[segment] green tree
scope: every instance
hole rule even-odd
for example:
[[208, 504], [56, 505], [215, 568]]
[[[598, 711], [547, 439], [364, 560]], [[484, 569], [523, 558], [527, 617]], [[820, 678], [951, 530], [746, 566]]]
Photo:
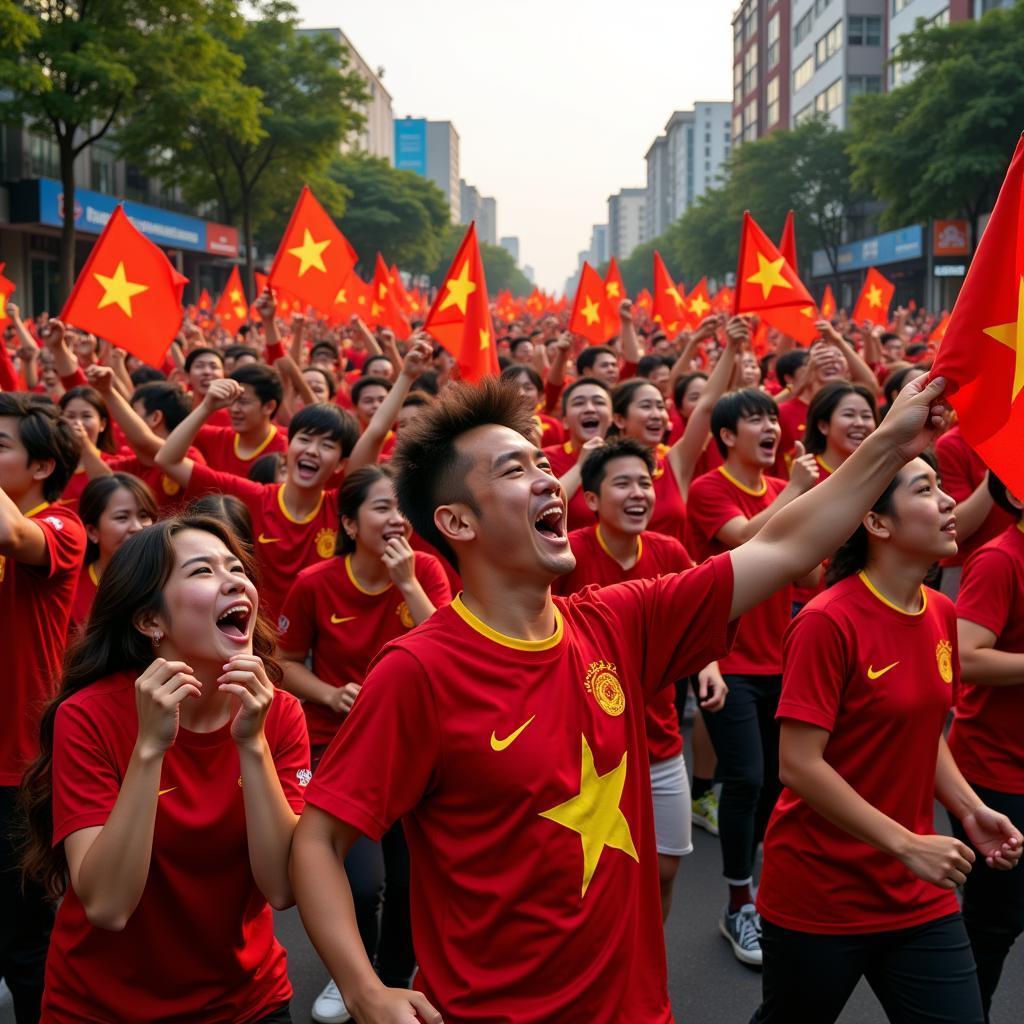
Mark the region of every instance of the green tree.
[[435, 183], [411, 171], [394, 169], [387, 160], [360, 153], [334, 157], [327, 170], [328, 177], [350, 195], [339, 220], [340, 227], [360, 256], [360, 266], [364, 273], [371, 273], [376, 252], [380, 251], [389, 265], [396, 263], [404, 270], [416, 274], [428, 273], [436, 268], [450, 223], [449, 207], [445, 195]]
[[123, 126], [135, 113], [159, 99], [160, 93], [186, 84], [197, 100], [225, 92], [240, 66], [209, 30], [232, 19], [228, 0], [40, 0], [0, 1], [0, 81], [10, 89], [0, 102], [0, 120], [24, 123], [28, 129], [54, 138], [59, 152], [61, 182], [65, 198], [59, 266], [61, 297], [67, 297], [74, 276], [75, 234], [74, 222], [75, 160], [89, 146]]
[[963, 216], [970, 221], [975, 244], [979, 216], [991, 208], [1024, 123], [1024, 63], [1021, 58], [1024, 35], [1024, 4], [1019, 0], [1013, 7], [991, 11], [980, 19], [929, 27], [920, 18], [914, 31], [900, 38], [899, 61], [916, 65], [916, 77], [888, 93], [861, 97], [852, 104], [850, 149], [856, 182], [890, 204], [882, 217], [883, 226], [893, 227], [934, 217]]
[[[531, 293], [533, 286], [516, 264], [510, 253], [499, 246], [480, 243], [480, 251], [489, 294], [493, 296], [507, 288], [515, 297], [525, 297]], [[430, 284], [435, 287], [440, 287], [465, 235], [468, 226], [459, 224], [449, 224], [442, 240], [437, 263], [430, 275]]]

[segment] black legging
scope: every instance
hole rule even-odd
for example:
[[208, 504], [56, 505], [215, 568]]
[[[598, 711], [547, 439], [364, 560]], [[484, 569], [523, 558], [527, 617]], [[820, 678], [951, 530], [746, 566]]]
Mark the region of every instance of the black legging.
[[[1005, 959], [1016, 938], [1024, 931], [1024, 868], [1018, 867], [1008, 871], [993, 870], [985, 864], [983, 856], [978, 855], [963, 887], [963, 917], [976, 962], [983, 1005], [987, 1022], [994, 991], [998, 984]], [[1024, 795], [1003, 793], [974, 785], [974, 789], [987, 805], [1007, 815], [1018, 828], [1024, 828]], [[954, 835], [966, 844], [971, 844], [960, 822], [951, 813], [950, 818]]]
[[825, 935], [792, 931], [762, 920], [763, 1001], [749, 1024], [834, 1024], [862, 976], [866, 978], [891, 1024], [982, 1024], [984, 1017], [973, 957], [961, 915], [957, 913], [913, 928], [871, 934]]

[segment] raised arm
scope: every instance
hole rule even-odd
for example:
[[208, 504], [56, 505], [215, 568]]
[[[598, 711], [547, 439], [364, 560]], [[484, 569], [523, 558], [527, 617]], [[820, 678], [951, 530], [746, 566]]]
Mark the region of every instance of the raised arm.
[[129, 444], [144, 465], [152, 465], [154, 457], [163, 445], [163, 439], [156, 435], [136, 413], [115, 385], [114, 376], [112, 369], [98, 364], [89, 367], [86, 371], [87, 380], [103, 397], [109, 411], [123, 432]]
[[620, 320], [620, 327], [621, 349], [624, 362], [635, 365], [639, 363], [642, 353], [638, 341], [637, 334], [633, 320], [633, 306], [631, 300], [625, 299], [620, 302], [618, 311]]
[[816, 321], [816, 328], [820, 331], [823, 338], [830, 342], [842, 352], [848, 364], [853, 382], [862, 384], [875, 393], [878, 389], [878, 381], [873, 371], [850, 343], [826, 320]]

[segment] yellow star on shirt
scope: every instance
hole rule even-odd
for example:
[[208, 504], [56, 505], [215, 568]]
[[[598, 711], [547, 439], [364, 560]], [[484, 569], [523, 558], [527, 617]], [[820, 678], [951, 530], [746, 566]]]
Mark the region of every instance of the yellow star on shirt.
[[873, 307], [881, 308], [882, 302], [882, 293], [880, 287], [873, 285], [868, 289], [867, 300], [869, 305]]
[[758, 271], [746, 279], [747, 283], [759, 284], [762, 289], [762, 298], [767, 299], [774, 287], [792, 289], [792, 285], [781, 275], [781, 268], [785, 263], [785, 259], [781, 256], [776, 260], [772, 261], [767, 259], [761, 252], [757, 252]]
[[618, 281], [610, 281], [605, 284], [607, 297], [611, 299], [616, 299], [620, 297], [620, 289]]
[[475, 282], [470, 280], [469, 259], [467, 258], [464, 262], [457, 276], [447, 279], [446, 284], [447, 292], [438, 310], [439, 313], [453, 305], [457, 307], [464, 317], [467, 312], [468, 297], [478, 289]]
[[585, 302], [581, 312], [588, 326], [600, 322], [600, 309], [597, 303], [590, 296], [585, 296]]
[[1024, 386], [1024, 274], [1020, 278], [1016, 319], [1012, 322], [985, 328], [983, 332], [1013, 350], [1015, 354], [1015, 366], [1011, 400], [1015, 400]]
[[133, 283], [127, 280], [124, 264], [122, 260], [117, 266], [112, 277], [93, 272], [93, 275], [104, 289], [104, 294], [98, 303], [97, 309], [102, 309], [107, 306], [115, 304], [131, 319], [132, 313], [131, 298], [148, 290], [149, 286]]
[[585, 736], [582, 736], [582, 755], [580, 789], [579, 794], [539, 815], [580, 834], [583, 851], [583, 871], [581, 900], [585, 895], [605, 848], [620, 850], [639, 863], [639, 857], [632, 839], [629, 824], [619, 806], [625, 782], [627, 767], [627, 752], [624, 752], [618, 766], [602, 776], [597, 773], [592, 751]]
[[703, 317], [707, 310], [710, 309], [710, 303], [706, 301], [702, 295], [699, 294], [691, 299], [689, 307], [690, 311], [699, 317]]
[[310, 268], [314, 268], [326, 274], [326, 267], [323, 260], [322, 255], [325, 250], [331, 243], [330, 238], [320, 242], [315, 241], [310, 231], [306, 227], [302, 245], [287, 249], [288, 253], [299, 259], [300, 264], [297, 276], [302, 277]]

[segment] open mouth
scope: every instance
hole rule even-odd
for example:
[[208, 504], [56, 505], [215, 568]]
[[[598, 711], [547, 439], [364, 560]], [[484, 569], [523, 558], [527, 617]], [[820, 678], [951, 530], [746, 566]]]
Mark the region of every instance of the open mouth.
[[648, 505], [644, 503], [628, 504], [623, 509], [625, 516], [632, 521], [641, 522], [648, 515], [649, 511]]
[[547, 506], [535, 519], [534, 527], [537, 532], [550, 541], [560, 542], [566, 540], [564, 524], [565, 519], [564, 508], [561, 502]]
[[955, 538], [957, 534], [956, 527], [956, 520], [954, 515], [948, 519], [941, 529], [942, 532]]
[[867, 432], [862, 430], [855, 430], [847, 433], [847, 437], [850, 442], [859, 444], [861, 442], [867, 437]]
[[595, 433], [599, 431], [601, 426], [600, 419], [597, 415], [582, 415], [579, 420], [579, 425], [581, 432], [588, 433]]
[[296, 462], [296, 468], [300, 476], [304, 479], [313, 479], [319, 470], [319, 464], [311, 459], [305, 458], [299, 458]]
[[217, 628], [227, 636], [234, 640], [239, 641], [247, 639], [248, 635], [248, 626], [252, 613], [252, 607], [246, 603], [240, 602], [231, 606], [220, 615], [216, 622]]
[[394, 538], [405, 538], [405, 533], [404, 529], [398, 528], [390, 529], [384, 531], [382, 535], [384, 540], [387, 541]]
[[773, 436], [768, 437], [763, 437], [759, 442], [759, 449], [764, 453], [768, 455], [774, 456], [777, 443], [777, 439]]

